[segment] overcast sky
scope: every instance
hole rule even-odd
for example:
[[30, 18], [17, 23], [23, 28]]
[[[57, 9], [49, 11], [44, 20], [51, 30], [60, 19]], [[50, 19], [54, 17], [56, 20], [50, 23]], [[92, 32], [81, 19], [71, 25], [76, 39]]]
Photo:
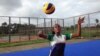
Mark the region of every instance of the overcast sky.
[[[62, 18], [78, 15], [88, 13], [99, 11], [100, 11], [100, 0], [0, 0], [0, 16], [27, 16], [42, 17], [47, 17], [58, 18]], [[42, 7], [45, 2], [49, 2], [54, 4], [56, 8], [56, 9], [54, 13], [50, 15], [47, 15], [42, 12]]]
[[[28, 17], [26, 16], [31, 17], [41, 17], [56, 18], [65, 18], [69, 17], [83, 14], [90, 13], [98, 11], [100, 11], [100, 0], [0, 0], [0, 16], [23, 16]], [[42, 12], [42, 9], [43, 5], [45, 2], [49, 2], [54, 4], [56, 9], [54, 13], [50, 15], [46, 15], [46, 14]]]

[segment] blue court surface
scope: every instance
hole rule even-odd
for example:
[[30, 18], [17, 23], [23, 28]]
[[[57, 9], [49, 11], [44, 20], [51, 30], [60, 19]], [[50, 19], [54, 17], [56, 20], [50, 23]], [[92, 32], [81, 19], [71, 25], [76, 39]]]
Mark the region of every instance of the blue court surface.
[[[100, 56], [100, 40], [91, 40], [93, 41], [88, 41], [79, 43], [67, 44], [65, 50], [65, 56]], [[47, 47], [43, 48], [35, 49], [20, 51], [8, 53], [4, 53], [0, 54], [0, 56], [49, 56], [50, 47]]]

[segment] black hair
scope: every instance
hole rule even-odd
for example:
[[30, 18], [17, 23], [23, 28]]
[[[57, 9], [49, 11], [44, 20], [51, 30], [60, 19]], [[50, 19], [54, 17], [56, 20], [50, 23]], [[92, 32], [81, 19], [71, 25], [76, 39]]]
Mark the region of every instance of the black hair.
[[[53, 26], [52, 30], [52, 34], [55, 35], [54, 28]], [[60, 27], [60, 25], [58, 24], [54, 24], [57, 25]]]
[[56, 32], [52, 31], [52, 34], [55, 35], [55, 33]]

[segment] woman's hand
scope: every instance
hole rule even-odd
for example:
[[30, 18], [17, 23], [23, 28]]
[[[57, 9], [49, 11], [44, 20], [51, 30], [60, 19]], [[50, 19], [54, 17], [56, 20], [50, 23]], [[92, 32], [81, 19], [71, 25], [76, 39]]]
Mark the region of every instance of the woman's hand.
[[79, 17], [78, 22], [78, 24], [82, 24], [84, 22], [84, 18], [86, 17], [81, 17], [83, 18]]
[[46, 39], [47, 37], [44, 33], [43, 31], [39, 31], [37, 34], [39, 37], [44, 38]]
[[40, 31], [36, 34], [40, 37], [42, 37], [43, 33], [44, 35], [43, 31]]

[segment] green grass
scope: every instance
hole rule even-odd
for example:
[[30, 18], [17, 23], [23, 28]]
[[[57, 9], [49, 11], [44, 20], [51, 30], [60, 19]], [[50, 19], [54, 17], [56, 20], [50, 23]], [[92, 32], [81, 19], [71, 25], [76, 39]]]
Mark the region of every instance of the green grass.
[[0, 43], [0, 48], [4, 47], [8, 47], [19, 46], [25, 45], [34, 44], [46, 42], [48, 42], [48, 40], [38, 39], [40, 40], [34, 40], [21, 42], [11, 43]]
[[[100, 38], [100, 30], [99, 28], [97, 33], [97, 29], [89, 29], [85, 28], [87, 29], [82, 29], [82, 33], [81, 33], [83, 37], [87, 37], [86, 38], [90, 37], [94, 37], [99, 36]], [[77, 31], [77, 29], [72, 30], [74, 29], [67, 29], [66, 31], [65, 29], [63, 33], [69, 32], [70, 33], [76, 33]]]
[[[13, 43], [0, 43], [0, 47], [5, 47], [18, 46], [24, 45], [35, 44], [39, 43], [48, 42], [48, 40], [40, 39], [36, 40], [34, 40], [21, 42]], [[82, 29], [82, 36], [86, 38], [92, 37], [90, 38], [97, 36], [99, 36], [100, 38], [100, 33], [99, 35], [100, 31], [99, 29], [98, 33], [96, 29], [94, 29], [90, 30], [92, 29], [88, 30], [90, 29]], [[70, 32], [68, 33], [73, 33], [77, 31], [75, 28], [75, 30], [71, 29], [66, 30], [66, 28], [63, 32], [63, 33]], [[1, 34], [0, 37], [4, 36], [8, 36], [6, 35]], [[15, 35], [11, 35], [13, 36], [17, 35], [16, 33]], [[48, 35], [50, 33], [49, 31]], [[36, 33], [31, 33], [34, 34]]]

